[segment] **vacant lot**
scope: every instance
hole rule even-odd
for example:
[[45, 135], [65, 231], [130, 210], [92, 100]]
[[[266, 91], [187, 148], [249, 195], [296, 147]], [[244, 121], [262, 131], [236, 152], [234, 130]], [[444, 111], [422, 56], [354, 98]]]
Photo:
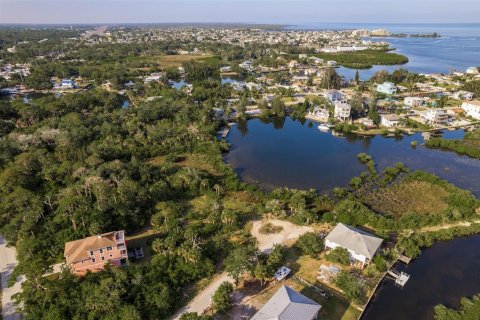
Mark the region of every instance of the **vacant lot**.
[[450, 194], [445, 189], [438, 185], [433, 184], [426, 181], [406, 181], [385, 188], [381, 188], [366, 196], [366, 203], [373, 209], [378, 212], [387, 213], [397, 217], [403, 214], [408, 213], [433, 214], [440, 213], [448, 208], [448, 205], [443, 199]]
[[[205, 155], [201, 154], [182, 154], [177, 157], [175, 164], [181, 167], [185, 167], [192, 168], [204, 171], [212, 175], [216, 176], [220, 176], [221, 174], [212, 164]], [[149, 160], [148, 163], [155, 166], [160, 166], [166, 162], [166, 156], [158, 156]]]
[[[251, 233], [257, 240], [259, 249], [262, 251], [267, 252], [272, 249], [275, 244], [285, 244], [289, 242], [293, 241], [299, 238], [302, 234], [313, 231], [313, 228], [304, 226], [303, 227], [299, 226], [287, 221], [278, 220], [274, 219], [267, 220], [255, 221], [252, 228]], [[264, 225], [268, 225], [270, 230], [275, 229], [280, 231], [276, 233], [271, 233], [265, 234], [260, 230], [264, 230]]]

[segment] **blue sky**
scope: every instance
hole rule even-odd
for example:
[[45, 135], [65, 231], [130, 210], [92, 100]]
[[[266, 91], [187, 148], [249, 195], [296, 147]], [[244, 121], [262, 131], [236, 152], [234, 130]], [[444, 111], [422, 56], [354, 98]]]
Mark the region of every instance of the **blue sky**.
[[278, 23], [323, 22], [379, 23], [451, 23], [480, 22], [480, 0], [320, 0], [314, 1], [270, 0], [250, 1], [230, 0], [214, 1], [192, 0], [119, 0], [56, 0], [52, 1], [36, 0], [0, 0], [0, 23], [123, 23], [206, 22], [227, 22]]

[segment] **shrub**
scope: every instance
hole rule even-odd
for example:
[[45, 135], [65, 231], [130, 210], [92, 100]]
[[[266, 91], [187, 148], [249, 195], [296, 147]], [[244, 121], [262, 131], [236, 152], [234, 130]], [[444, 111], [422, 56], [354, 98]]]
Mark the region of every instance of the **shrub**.
[[212, 297], [212, 308], [217, 311], [223, 311], [227, 310], [231, 307], [232, 303], [232, 299], [233, 287], [231, 283], [229, 282], [223, 282], [216, 291]]
[[323, 241], [320, 240], [315, 234], [310, 232], [302, 235], [299, 238], [296, 245], [303, 253], [313, 257], [317, 256], [323, 249]]
[[362, 284], [358, 278], [354, 275], [346, 271], [341, 271], [338, 275], [335, 280], [335, 284], [344, 292], [346, 298], [351, 301], [360, 304], [364, 302], [365, 296], [364, 289]]
[[336, 248], [329, 252], [326, 256], [327, 261], [333, 262], [335, 263], [339, 263], [343, 265], [349, 265], [350, 263], [350, 255], [346, 249], [340, 247], [336, 247]]

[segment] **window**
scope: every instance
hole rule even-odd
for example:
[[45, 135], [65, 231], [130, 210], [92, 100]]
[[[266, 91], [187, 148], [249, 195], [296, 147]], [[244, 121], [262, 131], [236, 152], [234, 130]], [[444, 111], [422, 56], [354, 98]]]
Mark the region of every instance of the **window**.
[[111, 245], [110, 247], [109, 245], [107, 248], [107, 251], [111, 251], [112, 249]]
[[95, 258], [93, 258], [92, 261], [94, 264], [96, 262]]
[[102, 256], [101, 258], [103, 262], [105, 259], [106, 258]]
[[90, 255], [93, 256], [93, 251], [90, 251]]
[[111, 253], [109, 257], [112, 258], [113, 257]]
[[103, 253], [103, 249], [101, 249], [99, 250], [101, 254]]

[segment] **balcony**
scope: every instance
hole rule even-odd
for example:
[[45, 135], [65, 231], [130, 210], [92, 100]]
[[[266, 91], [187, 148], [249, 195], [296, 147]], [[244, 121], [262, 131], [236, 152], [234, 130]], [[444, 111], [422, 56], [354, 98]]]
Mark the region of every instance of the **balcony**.
[[124, 233], [123, 231], [118, 231], [120, 232], [115, 232], [115, 242], [118, 243], [123, 243], [125, 242]]

